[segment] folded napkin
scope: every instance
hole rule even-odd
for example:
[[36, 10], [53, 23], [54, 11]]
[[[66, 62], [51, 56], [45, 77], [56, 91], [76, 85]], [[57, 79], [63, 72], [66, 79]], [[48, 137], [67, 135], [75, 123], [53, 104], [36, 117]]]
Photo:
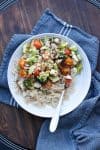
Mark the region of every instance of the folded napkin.
[[40, 131], [37, 144], [37, 150], [67, 150], [65, 149], [72, 150], [77, 149], [82, 150], [86, 149], [87, 150], [95, 150], [100, 149], [100, 122], [99, 124], [100, 118], [100, 99], [99, 101], [100, 95], [100, 75], [96, 70], [95, 72], [97, 61], [99, 45], [99, 42], [97, 38], [85, 32], [79, 28], [75, 26], [70, 25], [57, 17], [49, 10], [47, 9], [43, 14], [32, 31], [30, 35], [25, 34], [25, 35], [22, 34], [14, 35], [5, 50], [5, 51], [2, 63], [0, 67], [0, 102], [8, 104], [12, 106], [14, 106], [18, 107], [18, 105], [15, 101], [11, 95], [8, 87], [7, 76], [7, 70], [9, 61], [14, 51], [18, 46], [19, 44], [25, 40], [33, 35], [46, 32], [58, 33], [69, 37], [79, 44], [82, 47], [86, 54], [90, 62], [92, 73], [92, 80], [90, 89], [86, 97], [86, 98], [79, 107], [70, 113], [61, 118], [56, 132], [54, 133], [50, 133], [48, 129], [50, 120], [48, 119], [45, 121]]

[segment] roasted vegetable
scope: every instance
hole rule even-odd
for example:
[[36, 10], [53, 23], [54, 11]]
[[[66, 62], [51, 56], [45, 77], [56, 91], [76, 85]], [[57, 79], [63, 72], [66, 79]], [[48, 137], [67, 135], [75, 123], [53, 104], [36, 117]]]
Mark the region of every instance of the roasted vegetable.
[[21, 69], [21, 71], [20, 69], [18, 73], [19, 75], [19, 76], [23, 78], [27, 78], [27, 71], [23, 69]]
[[66, 50], [65, 48], [65, 53], [67, 56], [71, 55], [71, 50], [67, 48]]
[[18, 63], [20, 68], [24, 69], [25, 63], [26, 65], [26, 60], [24, 58], [20, 58]]
[[37, 68], [35, 69], [33, 75], [34, 73], [34, 77], [38, 77], [39, 76], [41, 71], [39, 71], [41, 70]]
[[65, 66], [66, 65], [73, 66], [74, 62], [73, 64], [73, 59], [71, 57], [67, 57], [64, 61]]
[[37, 40], [33, 40], [32, 43], [37, 49], [40, 49], [42, 46], [42, 44], [40, 40], [36, 39]]
[[33, 87], [33, 79], [31, 78], [29, 79], [25, 79], [23, 82], [24, 87], [27, 89], [32, 89]]
[[52, 82], [49, 80], [41, 86], [43, 86], [43, 88], [50, 89], [52, 86]]
[[71, 69], [68, 67], [60, 67], [60, 70], [61, 74], [65, 76], [66, 75], [71, 74]]

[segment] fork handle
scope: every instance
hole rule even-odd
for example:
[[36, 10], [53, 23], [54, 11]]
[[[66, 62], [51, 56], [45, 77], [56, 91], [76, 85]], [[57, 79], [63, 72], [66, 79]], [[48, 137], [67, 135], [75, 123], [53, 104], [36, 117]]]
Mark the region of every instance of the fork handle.
[[50, 123], [49, 131], [51, 132], [55, 132], [56, 129], [59, 121], [60, 112], [61, 108], [62, 101], [64, 94], [65, 90], [63, 90], [58, 104], [56, 110], [57, 111], [55, 111]]

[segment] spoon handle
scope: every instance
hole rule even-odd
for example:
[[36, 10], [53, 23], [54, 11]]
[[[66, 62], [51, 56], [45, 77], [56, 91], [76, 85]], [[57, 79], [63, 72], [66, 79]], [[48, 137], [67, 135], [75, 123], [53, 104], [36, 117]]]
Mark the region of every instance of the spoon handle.
[[50, 132], [54, 132], [56, 130], [59, 120], [60, 111], [63, 97], [64, 95], [65, 90], [63, 90], [58, 104], [55, 112], [54, 113], [54, 114], [51, 120], [49, 130]]

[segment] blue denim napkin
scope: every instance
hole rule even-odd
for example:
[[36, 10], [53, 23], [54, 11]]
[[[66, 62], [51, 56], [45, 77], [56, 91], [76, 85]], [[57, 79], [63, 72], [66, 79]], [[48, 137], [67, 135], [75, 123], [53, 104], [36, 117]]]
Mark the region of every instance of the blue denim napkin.
[[91, 86], [89, 91], [85, 99], [79, 107], [70, 113], [66, 115], [63, 117], [61, 117], [59, 125], [56, 132], [52, 134], [53, 133], [50, 133], [48, 129], [50, 120], [48, 119], [45, 121], [40, 131], [40, 132], [37, 143], [37, 150], [45, 150], [43, 149], [52, 150], [67, 150], [65, 149], [72, 150], [77, 149], [82, 150], [86, 149], [87, 150], [99, 150], [100, 148], [100, 75], [96, 70], [95, 72], [96, 67], [98, 54], [99, 46], [99, 42], [97, 38], [85, 32], [79, 28], [75, 26], [70, 25], [57, 17], [49, 10], [46, 10], [41, 17], [34, 28], [31, 34], [29, 35], [25, 34], [27, 35], [18, 34], [14, 35], [5, 50], [5, 51], [2, 63], [0, 69], [0, 102], [8, 104], [14, 106], [18, 106], [11, 95], [8, 88], [7, 75], [7, 70], [9, 61], [14, 51], [18, 46], [19, 44], [31, 36], [37, 34], [46, 32], [59, 33], [61, 34], [69, 37], [75, 41], [82, 47], [86, 54], [91, 64], [92, 76]]

